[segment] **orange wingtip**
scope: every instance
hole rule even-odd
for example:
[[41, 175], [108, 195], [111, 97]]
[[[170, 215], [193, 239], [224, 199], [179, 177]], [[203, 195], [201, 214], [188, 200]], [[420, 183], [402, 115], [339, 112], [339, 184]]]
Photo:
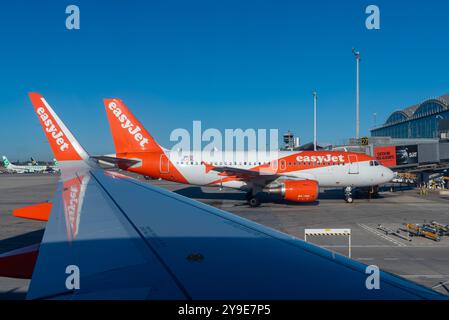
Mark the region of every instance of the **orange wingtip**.
[[46, 202], [44, 203], [40, 203], [38, 204], [25, 207], [14, 209], [12, 214], [15, 217], [41, 221], [48, 221], [52, 207], [52, 203], [50, 202]]

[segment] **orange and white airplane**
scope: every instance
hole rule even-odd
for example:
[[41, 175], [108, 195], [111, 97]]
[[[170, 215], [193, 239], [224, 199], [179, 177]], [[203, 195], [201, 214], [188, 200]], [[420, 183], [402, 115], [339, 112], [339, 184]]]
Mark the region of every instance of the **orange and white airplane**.
[[314, 202], [318, 197], [320, 187], [344, 187], [346, 202], [352, 202], [352, 188], [374, 186], [389, 182], [394, 178], [394, 173], [389, 169], [380, 165], [373, 157], [360, 153], [329, 151], [280, 151], [274, 155], [256, 152], [223, 151], [220, 155], [193, 151], [188, 153], [170, 151], [160, 146], [120, 99], [103, 99], [116, 151], [115, 157], [102, 156], [98, 159], [115, 163], [121, 169], [151, 177], [192, 185], [226, 187], [246, 191], [249, 205], [253, 207], [260, 205], [259, 192], [278, 194], [285, 200], [299, 202]]

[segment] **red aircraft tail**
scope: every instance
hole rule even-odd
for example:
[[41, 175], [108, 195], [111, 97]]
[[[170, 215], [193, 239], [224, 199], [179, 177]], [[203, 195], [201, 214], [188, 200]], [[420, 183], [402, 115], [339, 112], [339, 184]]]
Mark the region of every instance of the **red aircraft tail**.
[[162, 152], [162, 149], [153, 138], [120, 99], [104, 99], [104, 103], [116, 151], [116, 154], [132, 152]]

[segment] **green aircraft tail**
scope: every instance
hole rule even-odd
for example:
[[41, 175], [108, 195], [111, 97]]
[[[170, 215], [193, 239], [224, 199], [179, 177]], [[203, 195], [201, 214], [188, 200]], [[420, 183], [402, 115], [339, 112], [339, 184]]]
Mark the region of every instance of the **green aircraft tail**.
[[5, 168], [10, 165], [10, 163], [6, 156], [3, 156], [2, 159], [2, 163]]

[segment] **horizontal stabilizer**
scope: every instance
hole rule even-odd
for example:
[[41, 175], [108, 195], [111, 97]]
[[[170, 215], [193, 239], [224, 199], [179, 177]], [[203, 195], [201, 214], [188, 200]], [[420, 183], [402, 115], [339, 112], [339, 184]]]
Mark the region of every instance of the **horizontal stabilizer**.
[[109, 164], [115, 165], [121, 168], [126, 168], [131, 167], [141, 162], [140, 160], [131, 159], [121, 158], [106, 156], [91, 156], [91, 158], [96, 160], [105, 162]]
[[43, 202], [45, 203], [41, 203], [29, 206], [14, 209], [12, 213], [14, 217], [16, 217], [34, 220], [43, 221], [48, 221], [52, 207], [52, 203], [50, 202]]

